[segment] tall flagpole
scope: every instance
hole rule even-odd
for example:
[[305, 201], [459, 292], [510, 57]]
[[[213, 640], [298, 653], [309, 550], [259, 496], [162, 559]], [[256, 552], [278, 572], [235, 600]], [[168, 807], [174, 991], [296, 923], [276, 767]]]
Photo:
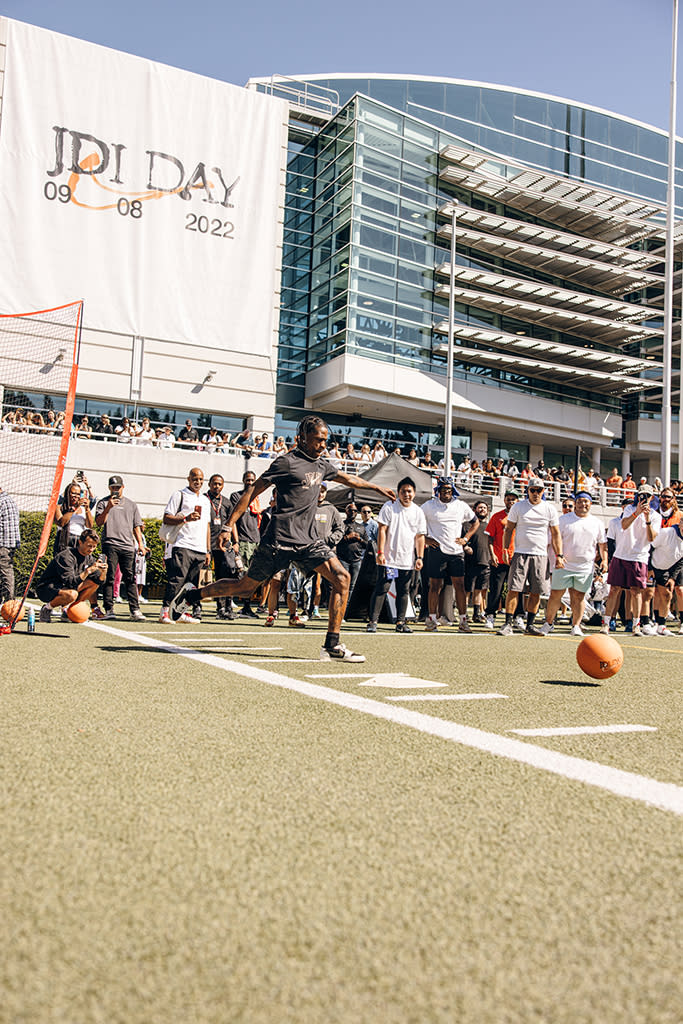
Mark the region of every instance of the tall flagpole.
[[453, 403], [453, 370], [454, 348], [455, 310], [455, 279], [456, 245], [457, 211], [458, 201], [453, 199], [451, 221], [450, 279], [449, 302], [448, 340], [448, 356], [446, 402], [444, 433], [444, 476], [450, 476], [452, 437]]
[[666, 216], [665, 277], [664, 312], [663, 365], [662, 426], [661, 477], [663, 484], [669, 487], [671, 476], [671, 390], [672, 364], [672, 330], [674, 239], [675, 193], [676, 121], [677, 72], [678, 0], [673, 0], [672, 54], [671, 65], [670, 106]]

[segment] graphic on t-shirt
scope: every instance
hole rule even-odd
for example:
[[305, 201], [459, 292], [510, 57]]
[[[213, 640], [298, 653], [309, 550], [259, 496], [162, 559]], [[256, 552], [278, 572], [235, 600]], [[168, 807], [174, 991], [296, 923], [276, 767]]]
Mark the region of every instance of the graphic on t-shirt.
[[307, 472], [304, 476], [301, 482], [302, 488], [307, 489], [318, 485], [323, 482], [324, 476], [322, 472]]

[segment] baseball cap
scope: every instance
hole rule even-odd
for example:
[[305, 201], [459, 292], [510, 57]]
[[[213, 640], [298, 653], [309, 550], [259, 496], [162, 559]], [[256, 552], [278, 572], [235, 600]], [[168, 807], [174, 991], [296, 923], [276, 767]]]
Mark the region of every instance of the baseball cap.
[[648, 484], [640, 484], [637, 490], [639, 494], [646, 494], [652, 496], [654, 493], [653, 487]]
[[518, 499], [520, 498], [520, 495], [518, 491], [514, 489], [509, 489], [505, 491], [505, 497], [510, 496], [512, 496]]
[[527, 486], [529, 488], [536, 488], [545, 489], [545, 482], [541, 479], [537, 477], [534, 477], [529, 479]]
[[123, 481], [121, 475], [115, 475], [110, 477], [108, 482], [110, 486], [123, 486]]

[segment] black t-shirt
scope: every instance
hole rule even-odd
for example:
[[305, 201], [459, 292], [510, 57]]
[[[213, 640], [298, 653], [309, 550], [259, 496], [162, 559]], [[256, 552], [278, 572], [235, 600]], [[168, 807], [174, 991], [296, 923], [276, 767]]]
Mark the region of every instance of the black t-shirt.
[[81, 582], [80, 575], [85, 568], [89, 567], [95, 563], [94, 555], [81, 555], [76, 547], [67, 547], [56, 556], [48, 565], [35, 586], [42, 587], [49, 583], [61, 589], [77, 589]]
[[323, 481], [335, 478], [340, 470], [325, 458], [311, 458], [298, 448], [291, 452], [276, 458], [260, 479], [275, 487], [276, 505], [272, 512], [271, 521], [263, 538], [266, 543], [288, 548], [306, 547], [319, 539], [315, 521], [320, 486]]
[[205, 495], [209, 501], [211, 506], [210, 527], [210, 538], [212, 551], [218, 549], [218, 538], [224, 527], [229, 517], [232, 507], [231, 503], [226, 497], [221, 494], [216, 498], [212, 498], [207, 490]]
[[178, 435], [178, 441], [198, 441], [198, 431], [193, 427], [183, 427]]
[[[351, 523], [344, 521], [345, 531], [341, 539], [337, 545], [337, 557], [346, 562], [353, 562], [362, 558], [368, 543], [367, 532], [364, 523], [357, 523], [354, 519]], [[350, 537], [349, 534], [355, 534], [360, 535], [357, 537]]]
[[[237, 530], [238, 540], [242, 542], [258, 543], [262, 537], [259, 529], [260, 521], [260, 517], [258, 513], [250, 511], [249, 507], [238, 520], [235, 525]], [[230, 502], [229, 513], [231, 513], [243, 495], [245, 490], [231, 493], [230, 498]]]
[[[471, 556], [467, 555], [466, 558], [472, 562], [481, 565], [486, 565], [490, 564], [490, 552], [486, 530], [487, 522], [481, 522], [476, 532], [468, 541], [467, 546], [472, 549], [473, 554]], [[469, 522], [466, 526], [470, 527]]]

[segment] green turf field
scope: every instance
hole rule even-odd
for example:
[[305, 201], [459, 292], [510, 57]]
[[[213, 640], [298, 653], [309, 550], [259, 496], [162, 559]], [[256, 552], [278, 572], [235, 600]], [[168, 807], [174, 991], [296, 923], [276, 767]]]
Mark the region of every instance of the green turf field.
[[[55, 624], [0, 637], [4, 713], [2, 891], [4, 949], [0, 1017], [1, 1024], [428, 1024], [680, 1024], [683, 1019], [681, 889], [683, 805], [681, 697], [683, 637], [618, 638], [626, 655], [619, 675], [599, 684], [581, 674], [566, 627], [550, 638], [498, 637], [488, 632], [397, 635], [387, 626], [372, 636], [351, 623], [342, 639], [368, 657], [364, 666], [317, 661], [324, 624], [297, 631], [247, 622], [219, 623], [209, 608], [200, 626], [162, 626], [153, 619], [159, 605], [147, 605], [148, 623]], [[562, 735], [528, 735], [538, 730], [582, 730]]]

